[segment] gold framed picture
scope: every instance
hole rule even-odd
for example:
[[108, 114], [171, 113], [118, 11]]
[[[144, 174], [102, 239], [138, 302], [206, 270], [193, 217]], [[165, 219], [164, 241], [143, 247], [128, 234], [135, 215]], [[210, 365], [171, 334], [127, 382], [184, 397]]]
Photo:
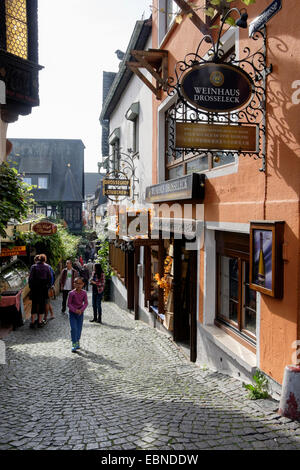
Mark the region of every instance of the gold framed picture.
[[254, 221], [250, 223], [250, 288], [272, 297], [279, 298], [283, 298], [283, 267], [282, 250], [283, 238], [284, 222], [280, 221]]

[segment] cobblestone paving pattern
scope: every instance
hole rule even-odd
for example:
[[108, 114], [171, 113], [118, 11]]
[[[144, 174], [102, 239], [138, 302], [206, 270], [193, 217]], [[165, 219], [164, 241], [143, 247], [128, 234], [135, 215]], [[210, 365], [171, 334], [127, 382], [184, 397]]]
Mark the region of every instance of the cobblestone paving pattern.
[[0, 426], [0, 450], [15, 449], [32, 449], [41, 450], [72, 449], [129, 450], [136, 449], [153, 450], [284, 449], [300, 449], [300, 423], [277, 415], [278, 402], [270, 400], [252, 401], [246, 398], [246, 390], [242, 388], [240, 381], [212, 371], [202, 369], [188, 360], [171, 340], [151, 327], [139, 321], [135, 321], [130, 314], [121, 310], [113, 303], [103, 302], [103, 325], [89, 323], [92, 314], [90, 305], [85, 316], [80, 353], [71, 353], [70, 331], [68, 317], [60, 313], [61, 298], [52, 301], [56, 318], [41, 329], [30, 330], [27, 320], [24, 326], [11, 333], [4, 339], [6, 346], [6, 364], [0, 366], [1, 381], [0, 388], [1, 417]]

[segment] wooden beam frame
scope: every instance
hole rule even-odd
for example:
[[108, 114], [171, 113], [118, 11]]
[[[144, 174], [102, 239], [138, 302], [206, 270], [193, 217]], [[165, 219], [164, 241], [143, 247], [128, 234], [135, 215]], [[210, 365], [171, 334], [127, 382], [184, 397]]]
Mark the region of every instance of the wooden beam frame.
[[185, 0], [174, 0], [176, 4], [180, 7], [183, 13], [187, 15], [191, 15], [189, 17], [190, 19], [193, 23], [200, 31], [203, 35], [210, 35], [210, 30], [206, 23], [201, 20], [201, 19], [193, 9], [187, 4]]
[[[145, 85], [154, 93], [157, 99], [160, 99], [160, 90], [162, 89], [166, 92], [168, 87], [167, 83], [168, 77], [168, 51], [164, 50], [149, 49], [148, 51], [140, 50], [132, 50], [131, 54], [136, 60], [136, 62], [132, 61], [126, 62], [127, 67], [142, 80]], [[144, 68], [152, 75], [156, 82], [156, 88], [146, 77], [139, 69]]]

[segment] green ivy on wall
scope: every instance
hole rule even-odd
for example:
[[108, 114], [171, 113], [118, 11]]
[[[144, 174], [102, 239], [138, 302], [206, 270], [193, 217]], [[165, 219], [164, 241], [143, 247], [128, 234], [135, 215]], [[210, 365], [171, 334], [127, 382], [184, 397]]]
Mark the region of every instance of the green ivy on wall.
[[96, 263], [100, 263], [105, 274], [106, 279], [110, 279], [113, 274], [113, 272], [111, 269], [109, 262], [109, 243], [107, 239], [103, 238], [104, 239], [99, 239], [99, 242], [100, 246], [97, 252], [97, 256]]
[[58, 228], [55, 234], [47, 236], [43, 236], [39, 235], [34, 232], [20, 232], [16, 231], [16, 243], [30, 245], [31, 248], [35, 247], [39, 253], [45, 253], [47, 256], [47, 261], [55, 270], [60, 261], [64, 261], [68, 259], [73, 259], [77, 256], [78, 245], [80, 241], [80, 237], [72, 234], [64, 227], [58, 223]]

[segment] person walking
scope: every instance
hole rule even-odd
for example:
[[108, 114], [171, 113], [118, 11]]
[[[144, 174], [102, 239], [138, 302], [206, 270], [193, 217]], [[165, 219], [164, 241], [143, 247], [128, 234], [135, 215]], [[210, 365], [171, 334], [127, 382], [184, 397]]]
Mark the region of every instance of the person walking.
[[[44, 320], [46, 324], [47, 320], [47, 319], [49, 311], [50, 311], [50, 320], [55, 319], [53, 309], [50, 301], [50, 297], [54, 296], [55, 292], [54, 288], [55, 278], [55, 274], [53, 268], [47, 263], [48, 268], [49, 267], [51, 275], [51, 285], [48, 293], [48, 297], [46, 300], [45, 313]], [[46, 256], [46, 260], [47, 262], [47, 257]]]
[[102, 303], [101, 305], [105, 284], [105, 275], [103, 271], [102, 267], [100, 263], [96, 263], [95, 266], [90, 283], [93, 287], [92, 286], [92, 290], [93, 319], [89, 321], [92, 322], [102, 323]]
[[81, 276], [84, 281], [84, 288], [87, 292], [89, 289], [89, 282], [91, 275], [90, 277], [89, 271], [86, 264], [84, 264], [82, 269]]
[[62, 300], [62, 313], [65, 313], [68, 295], [71, 290], [74, 289], [74, 281], [75, 279], [78, 275], [77, 271], [72, 267], [72, 262], [69, 260], [67, 260], [66, 265], [66, 267], [62, 270], [61, 275], [60, 284], [60, 288], [62, 292], [63, 297]]
[[[32, 292], [30, 289], [29, 297], [32, 302], [31, 303], [31, 317], [30, 328], [34, 328], [37, 324], [38, 322], [37, 317], [38, 313], [37, 310], [37, 306], [35, 302], [33, 301], [32, 296]], [[34, 265], [36, 265], [39, 260], [39, 255], [37, 254], [34, 258]], [[33, 266], [32, 264], [31, 268], [31, 270]]]
[[81, 277], [81, 273], [82, 269], [81, 263], [80, 263], [78, 258], [75, 258], [73, 265], [74, 269], [78, 272], [78, 276]]
[[31, 267], [29, 277], [29, 285], [31, 292], [32, 305], [31, 318], [30, 328], [34, 328], [35, 324], [34, 318], [36, 314], [38, 318], [37, 321], [38, 321], [37, 326], [40, 327], [44, 326], [45, 322], [43, 321], [43, 317], [45, 313], [46, 309], [46, 301], [48, 298], [48, 291], [51, 284], [51, 273], [48, 265], [45, 263], [46, 259], [46, 255], [40, 254], [37, 259], [37, 262]]
[[87, 264], [90, 257], [90, 248], [87, 244], [84, 254], [85, 258], [85, 263]]
[[69, 318], [71, 330], [72, 352], [76, 352], [80, 347], [80, 341], [83, 323], [84, 315], [85, 310], [88, 305], [87, 292], [83, 290], [84, 282], [82, 278], [76, 277], [74, 281], [75, 289], [70, 292], [68, 298]]
[[91, 259], [89, 259], [87, 264], [86, 265], [88, 269], [89, 273], [89, 280], [92, 276], [92, 274], [94, 270], [94, 264]]

